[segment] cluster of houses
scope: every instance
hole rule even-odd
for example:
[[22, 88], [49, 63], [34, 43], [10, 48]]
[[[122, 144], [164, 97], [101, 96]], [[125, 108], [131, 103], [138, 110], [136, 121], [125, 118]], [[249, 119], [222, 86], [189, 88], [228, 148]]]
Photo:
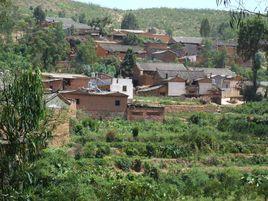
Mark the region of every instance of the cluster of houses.
[[[101, 73], [97, 73], [90, 77], [84, 75], [57, 73], [42, 73], [44, 86], [47, 92], [51, 94], [59, 94], [58, 99], [63, 99], [63, 103], [58, 102], [59, 106], [55, 105], [55, 101], [50, 104], [50, 107], [59, 108], [64, 105], [69, 101], [69, 105], [75, 104], [76, 109], [81, 110], [95, 118], [102, 119], [110, 118], [115, 116], [126, 117], [129, 119], [158, 119], [163, 120], [163, 107], [155, 107], [136, 105], [133, 99], [135, 95], [146, 96], [192, 97], [200, 98], [220, 104], [223, 99], [237, 99], [241, 98], [240, 91], [242, 79], [230, 70], [226, 69], [200, 68], [186, 68], [183, 64], [175, 63], [153, 62], [150, 61], [146, 62], [138, 62], [134, 68], [134, 74], [133, 78], [115, 78], [109, 75]], [[133, 87], [134, 80], [137, 86]]]
[[[117, 116], [123, 116], [129, 119], [154, 119], [163, 120], [163, 108], [135, 105], [133, 101], [135, 95], [146, 96], [159, 96], [199, 98], [204, 100], [221, 104], [224, 99], [231, 100], [241, 98], [240, 91], [242, 84], [242, 78], [227, 68], [212, 68], [184, 67], [183, 61], [188, 60], [197, 66], [202, 59], [201, 51], [203, 46], [203, 39], [196, 37], [172, 37], [164, 33], [157, 33], [153, 31], [136, 30], [116, 29], [106, 36], [102, 36], [98, 28], [79, 23], [69, 18], [57, 18], [47, 17], [43, 24], [46, 27], [53, 26], [60, 22], [67, 34], [66, 39], [70, 42], [70, 46], [74, 47], [74, 41], [86, 42], [89, 37], [94, 38], [97, 56], [103, 58], [111, 56], [115, 56], [122, 60], [129, 49], [132, 49], [137, 58], [137, 62], [133, 69], [133, 76], [130, 78], [115, 78], [109, 75], [97, 72], [90, 77], [83, 75], [63, 73], [42, 73], [43, 83], [47, 93], [47, 107], [56, 109], [70, 107], [86, 112], [92, 116], [100, 119]], [[233, 59], [236, 52], [236, 43], [224, 43], [220, 41], [215, 41], [214, 47], [217, 49], [226, 49], [229, 60]], [[130, 33], [147, 40], [141, 45], [129, 45], [125, 44], [124, 40]], [[75, 47], [70, 54], [70, 60], [76, 56]], [[64, 67], [67, 61], [62, 61], [58, 63]]]

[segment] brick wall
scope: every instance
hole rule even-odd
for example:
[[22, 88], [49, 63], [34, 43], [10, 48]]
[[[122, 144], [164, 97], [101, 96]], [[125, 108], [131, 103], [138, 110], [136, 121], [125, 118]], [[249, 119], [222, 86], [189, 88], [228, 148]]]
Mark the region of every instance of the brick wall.
[[178, 112], [218, 112], [220, 109], [220, 107], [212, 105], [170, 105], [165, 107], [165, 112], [169, 113]]
[[131, 121], [143, 120], [147, 120], [158, 121], [163, 122], [164, 120], [164, 113], [165, 111], [164, 107], [141, 107], [130, 106], [127, 110], [127, 119]]

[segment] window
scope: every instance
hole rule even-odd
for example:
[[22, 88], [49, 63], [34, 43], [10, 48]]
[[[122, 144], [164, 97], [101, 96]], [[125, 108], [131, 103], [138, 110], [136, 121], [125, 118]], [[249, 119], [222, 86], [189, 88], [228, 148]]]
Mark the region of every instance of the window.
[[79, 105], [80, 103], [80, 99], [76, 99], [76, 104]]
[[120, 106], [120, 100], [115, 100], [115, 106]]
[[123, 86], [123, 92], [126, 92], [127, 90], [127, 86]]

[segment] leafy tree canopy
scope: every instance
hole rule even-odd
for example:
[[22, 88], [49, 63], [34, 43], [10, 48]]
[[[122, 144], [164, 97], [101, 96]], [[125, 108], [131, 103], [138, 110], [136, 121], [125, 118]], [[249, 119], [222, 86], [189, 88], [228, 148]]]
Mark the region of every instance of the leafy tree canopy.
[[138, 21], [137, 21], [136, 17], [133, 13], [129, 13], [125, 15], [121, 24], [121, 29], [131, 29], [136, 30], [134, 29], [139, 29]]

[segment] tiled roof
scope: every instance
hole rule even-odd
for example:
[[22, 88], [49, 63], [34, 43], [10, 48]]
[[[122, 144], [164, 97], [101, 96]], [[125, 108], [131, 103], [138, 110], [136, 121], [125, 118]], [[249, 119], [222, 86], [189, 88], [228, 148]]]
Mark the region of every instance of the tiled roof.
[[216, 76], [218, 75], [226, 77], [226, 76], [235, 77], [236, 75], [237, 74], [229, 69], [225, 68], [190, 68], [188, 69], [197, 70], [203, 70], [206, 75], [209, 76]]
[[185, 66], [183, 64], [175, 63], [171, 63], [155, 62], [137, 62], [137, 65], [140, 70], [149, 71], [157, 71], [162, 70], [171, 71], [186, 70]]
[[80, 74], [74, 74], [58, 73], [42, 73], [42, 76], [47, 77], [53, 79], [61, 79], [65, 78], [68, 79], [83, 78], [88, 78], [88, 76]]
[[69, 18], [61, 18], [47, 17], [46, 20], [48, 22], [61, 22], [63, 25], [63, 29], [68, 29], [72, 27], [73, 25], [74, 29], [92, 29], [92, 27], [91, 27], [86, 24], [79, 23], [74, 21], [73, 19]]
[[173, 37], [173, 40], [178, 43], [194, 44], [202, 44], [203, 38], [199, 37]]
[[101, 47], [106, 50], [110, 52], [127, 52], [128, 49], [132, 49], [134, 53], [141, 53], [145, 52], [143, 48], [139, 46], [122, 45], [118, 44], [100, 44]]
[[205, 78], [206, 76], [204, 72], [205, 71], [194, 71], [184, 70], [181, 70], [177, 71], [158, 71], [159, 76], [164, 79], [166, 79], [167, 76], [169, 80], [170, 79], [171, 79], [178, 76], [179, 77], [185, 80], [187, 80], [191, 81], [196, 80], [201, 78]]
[[105, 96], [120, 97], [128, 97], [128, 95], [118, 92], [107, 92], [109, 91], [101, 92], [92, 92], [87, 89], [80, 89], [76, 90], [62, 91], [59, 93], [64, 94], [70, 93], [79, 94], [83, 94], [91, 96]]

